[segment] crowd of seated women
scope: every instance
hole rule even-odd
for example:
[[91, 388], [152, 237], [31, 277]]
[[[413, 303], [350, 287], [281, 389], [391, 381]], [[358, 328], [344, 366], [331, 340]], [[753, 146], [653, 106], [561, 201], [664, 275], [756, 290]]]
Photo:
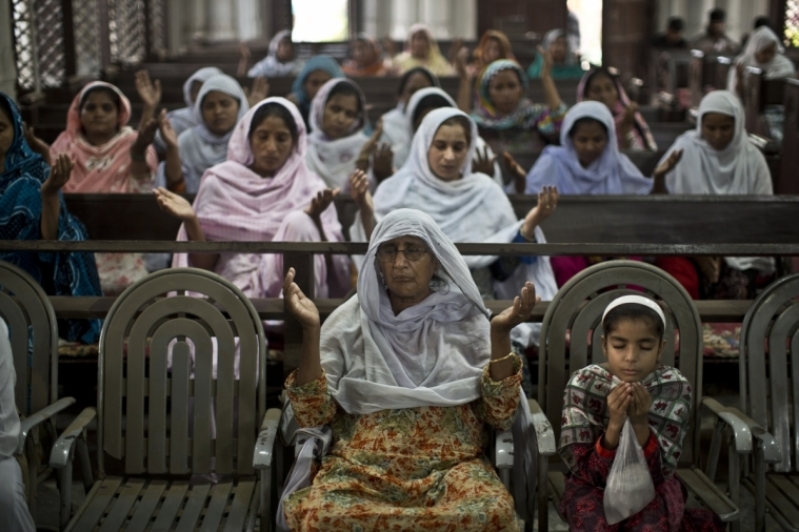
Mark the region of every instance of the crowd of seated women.
[[[293, 530], [315, 530], [335, 513], [340, 519], [331, 530], [388, 526], [410, 516], [434, 530], [514, 530], [513, 504], [482, 456], [485, 422], [504, 429], [512, 423], [526, 371], [524, 352], [538, 343], [539, 326], [525, 323], [537, 296], [548, 301], [567, 280], [598, 258], [459, 256], [452, 242], [502, 243], [547, 242], [540, 224], [555, 211], [559, 195], [690, 194], [773, 194], [765, 157], [747, 141], [742, 104], [735, 92], [717, 91], [702, 99], [696, 129], [683, 134], [666, 153], [652, 176], [643, 176], [622, 151], [657, 149], [649, 128], [615, 76], [602, 67], [583, 73], [560, 30], [551, 31], [530, 68], [517, 64], [509, 40], [501, 32], [489, 31], [471, 58], [461, 50], [450, 64], [425, 26], [413, 26], [404, 52], [390, 59], [375, 40], [359, 36], [352, 60], [341, 66], [327, 55], [296, 61], [289, 33], [281, 32], [271, 41], [268, 57], [251, 67], [244, 47], [241, 69], [251, 76], [297, 76], [289, 97], [267, 97], [264, 85], [247, 95], [236, 80], [210, 67], [199, 70], [184, 84], [185, 109], [160, 112], [161, 86], [142, 71], [135, 81], [143, 112], [136, 131], [128, 126], [132, 105], [115, 85], [92, 81], [74, 97], [63, 134], [49, 147], [24, 126], [17, 105], [0, 94], [0, 234], [4, 239], [83, 240], [87, 231], [67, 210], [61, 193], [149, 193], [162, 209], [182, 222], [176, 240], [317, 242], [345, 240], [333, 200], [342, 191], [351, 195], [358, 210], [348, 238], [370, 243], [365, 257], [315, 256], [313, 293], [304, 295], [285, 272], [282, 255], [182, 253], [165, 259], [175, 265], [211, 270], [236, 284], [249, 297], [284, 297], [305, 331], [302, 364], [285, 384], [301, 425], [331, 425], [335, 440], [329, 456], [309, 487], [287, 495], [279, 517]], [[594, 509], [627, 411], [651, 465], [658, 496], [637, 519], [642, 523], [670, 523], [671, 530], [717, 530], [715, 520], [684, 513], [672, 462], [659, 459], [658, 436], [648, 431], [647, 412], [663, 374], [677, 371], [659, 365], [665, 321], [640, 302], [604, 323], [607, 364], [583, 370], [606, 384], [621, 376], [613, 358], [621, 348], [607, 338], [647, 338], [639, 376], [606, 397], [607, 417], [569, 412], [572, 426], [591, 425], [592, 440], [563, 441], [574, 499], [563, 502], [575, 530], [617, 529], [581, 528], [585, 515], [574, 500]], [[3, 253], [0, 258], [23, 267], [53, 295], [115, 295], [146, 275], [154, 262], [137, 253]], [[676, 277], [695, 298], [750, 298], [775, 274], [768, 258], [660, 258], [656, 264]], [[349, 76], [397, 74], [397, 107], [370, 125], [364, 91]], [[356, 279], [358, 296], [340, 307], [322, 327], [311, 298], [345, 297]], [[88, 343], [97, 341], [99, 321], [59, 322], [62, 337]], [[507, 150], [530, 145], [533, 135], [549, 143], [532, 168], [521, 168]], [[576, 106], [569, 108], [561, 99], [555, 79], [581, 77]], [[538, 204], [519, 220], [507, 193], [537, 195]], [[489, 321], [483, 302], [490, 299], [514, 300], [514, 306]], [[458, 74], [461, 81], [457, 101], [441, 89], [438, 76]], [[530, 102], [525, 90], [530, 82], [543, 84], [545, 102]], [[382, 435], [397, 428], [411, 439], [384, 439]], [[504, 183], [499, 161], [509, 166], [513, 179]], [[759, 51], [765, 38], [756, 33], [749, 42]], [[193, 205], [182, 194], [196, 194]]]

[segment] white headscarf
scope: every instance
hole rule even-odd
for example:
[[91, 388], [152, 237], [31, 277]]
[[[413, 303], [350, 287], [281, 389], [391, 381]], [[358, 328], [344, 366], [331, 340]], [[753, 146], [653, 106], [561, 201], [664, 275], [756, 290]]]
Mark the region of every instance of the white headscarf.
[[169, 112], [168, 114], [171, 124], [177, 135], [179, 135], [184, 131], [196, 125], [193, 112], [194, 103], [191, 97], [192, 85], [196, 82], [203, 83], [213, 76], [225, 74], [219, 68], [213, 67], [205, 67], [198, 70], [187, 79], [183, 86], [183, 94], [186, 107]]
[[[492, 178], [480, 173], [473, 173], [471, 169], [476, 147], [477, 127], [466, 114], [456, 108], [441, 108], [432, 111], [425, 117], [415, 135], [408, 160], [398, 172], [380, 184], [374, 196], [375, 216], [379, 220], [393, 211], [403, 208], [414, 208], [422, 210], [431, 216], [446, 236], [454, 242], [509, 243], [518, 238], [521, 225], [508, 198], [502, 189]], [[471, 141], [460, 179], [447, 183], [435, 176], [428, 163], [428, 152], [436, 133], [443, 122], [457, 116], [465, 117], [471, 125]], [[526, 281], [532, 281], [539, 296], [544, 300], [550, 300], [558, 291], [548, 256], [540, 256], [531, 264], [521, 264], [505, 282], [494, 282], [495, 296], [503, 299], [515, 297]], [[487, 268], [497, 260], [497, 256], [465, 256], [464, 261], [470, 269]], [[352, 241], [367, 241], [359, 214], [358, 214], [350, 231]], [[531, 325], [525, 338], [513, 337], [525, 345], [535, 341], [539, 325]], [[537, 226], [535, 236], [537, 243], [546, 243], [543, 231]]]
[[[750, 36], [744, 51], [736, 60], [736, 64], [741, 64], [745, 67], [756, 67], [763, 71], [766, 79], [774, 79], [796, 77], [796, 67], [784, 54], [784, 49], [778, 36], [768, 26], [762, 26], [754, 31]], [[756, 58], [756, 54], [774, 44], [777, 46], [777, 52], [772, 60], [768, 63], [759, 63]], [[730, 68], [728, 76], [728, 90], [735, 91], [737, 83], [737, 68]]]
[[288, 62], [280, 62], [277, 56], [279, 45], [281, 41], [287, 38], [291, 41], [291, 30], [282, 30], [275, 35], [270, 42], [267, 56], [259, 62], [254, 65], [248, 72], [248, 77], [280, 77], [296, 75], [302, 67], [302, 63], [295, 58]]
[[[547, 146], [526, 177], [526, 194], [538, 194], [543, 186], [550, 185], [557, 186], [560, 194], [604, 195], [647, 194], [651, 191], [654, 181], [644, 176], [626, 155], [619, 152], [613, 116], [604, 104], [594, 101], [584, 101], [571, 108], [566, 115], [560, 132], [561, 146]], [[575, 122], [584, 118], [591, 118], [603, 124], [606, 128], [608, 140], [602, 155], [585, 169], [581, 164], [570, 134]]]
[[[469, 403], [481, 397], [480, 383], [483, 369], [490, 357], [489, 325], [488, 314], [466, 264], [452, 242], [428, 215], [414, 209], [400, 209], [384, 217], [375, 229], [358, 282], [358, 295], [340, 307], [324, 323], [321, 340], [321, 360], [330, 393], [346, 412], [352, 414], [367, 414], [382, 410], [412, 408], [424, 406], [455, 406]], [[413, 236], [423, 240], [441, 265], [436, 276], [446, 283], [420, 303], [395, 315], [379, 275], [376, 253], [380, 244], [402, 236]]]
[[[308, 148], [306, 156], [306, 162], [309, 169], [319, 175], [329, 188], [346, 188], [351, 174], [355, 171], [357, 158], [363, 145], [369, 138], [363, 133], [366, 122], [366, 102], [362, 91], [358, 85], [347, 79], [339, 78], [330, 80], [321, 87], [312, 102], [309, 118], [311, 127], [311, 132], [308, 138]], [[355, 120], [346, 136], [339, 139], [330, 139], [323, 131], [322, 126], [325, 108], [331, 93], [338, 84], [348, 84], [355, 88], [359, 96], [360, 102], [360, 117]]]
[[[749, 140], [744, 128], [744, 111], [738, 98], [730, 91], [715, 91], [706, 95], [700, 103], [696, 130], [687, 132], [680, 136], [664, 156], [661, 163], [667, 159], [674, 150], [683, 150], [682, 158], [675, 168], [666, 176], [666, 186], [671, 194], [736, 195], [773, 195], [773, 188], [769, 170], [764, 156]], [[735, 131], [733, 139], [723, 151], [717, 151], [702, 138], [702, 118], [709, 113], [716, 113], [731, 116], [735, 119]], [[767, 257], [755, 258], [725, 258], [729, 265], [741, 270], [756, 268], [766, 272], [773, 271], [773, 261]]]
[[194, 105], [193, 112], [194, 119], [197, 125], [181, 134], [178, 139], [179, 148], [182, 164], [182, 169], [187, 192], [196, 192], [199, 187], [199, 182], [204, 172], [209, 168], [226, 160], [227, 156], [228, 143], [235, 129], [235, 125], [224, 136], [219, 136], [211, 132], [205, 124], [202, 113], [202, 101], [211, 90], [221, 92], [239, 101], [237, 124], [250, 108], [247, 98], [238, 82], [233, 78], [224, 74], [211, 77], [205, 81]]
[[11, 348], [8, 328], [5, 321], [0, 317], [0, 461], [13, 456], [16, 451], [20, 432], [20, 422], [15, 403], [15, 389], [16, 379], [13, 354]]

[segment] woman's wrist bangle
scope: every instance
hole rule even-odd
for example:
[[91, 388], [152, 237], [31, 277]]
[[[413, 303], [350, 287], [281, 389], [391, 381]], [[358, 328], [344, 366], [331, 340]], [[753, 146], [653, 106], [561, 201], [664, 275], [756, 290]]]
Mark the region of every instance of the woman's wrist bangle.
[[512, 352], [507, 355], [503, 357], [496, 359], [491, 359], [489, 363], [490, 364], [492, 364], [502, 362], [516, 356], [516, 353]]

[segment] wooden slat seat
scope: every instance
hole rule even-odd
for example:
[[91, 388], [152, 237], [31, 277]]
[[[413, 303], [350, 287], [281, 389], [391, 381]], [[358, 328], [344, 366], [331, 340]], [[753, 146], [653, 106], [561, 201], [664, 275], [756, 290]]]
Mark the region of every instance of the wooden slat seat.
[[[765, 503], [769, 513], [782, 525], [784, 529], [793, 532], [799, 532], [799, 473], [788, 474], [770, 473], [766, 475], [765, 494]], [[755, 477], [750, 474], [743, 483], [750, 491], [755, 492]], [[785, 524], [794, 525], [786, 528]]]

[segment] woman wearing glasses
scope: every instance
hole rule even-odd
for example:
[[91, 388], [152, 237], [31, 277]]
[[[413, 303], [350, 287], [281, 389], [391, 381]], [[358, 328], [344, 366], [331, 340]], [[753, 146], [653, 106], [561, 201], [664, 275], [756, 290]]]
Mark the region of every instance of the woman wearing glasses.
[[[380, 184], [372, 200], [366, 176], [357, 172], [351, 178], [351, 191], [359, 210], [350, 232], [353, 241], [368, 241], [377, 222], [389, 213], [401, 208], [417, 208], [430, 215], [448, 238], [455, 242], [502, 243], [547, 242], [539, 225], [553, 213], [559, 196], [555, 187], [544, 187], [539, 195], [539, 203], [522, 220], [518, 219], [506, 194], [492, 177], [471, 170], [478, 136], [474, 122], [462, 111], [452, 108], [442, 108], [431, 111], [424, 119], [413, 137], [411, 152], [405, 164], [391, 177]], [[465, 261], [483, 299], [512, 299], [528, 280], [533, 283], [537, 294], [545, 300], [551, 299], [557, 291], [554, 275], [548, 257], [464, 256]], [[537, 343], [540, 325], [524, 324], [513, 331], [514, 350], [521, 353], [529, 346]]]
[[287, 378], [286, 389], [298, 422], [303, 427], [317, 427], [307, 446], [327, 441], [323, 460], [311, 483], [311, 460], [303, 460], [304, 448], [288, 482], [277, 514], [281, 525], [293, 531], [330, 530], [518, 531], [513, 501], [485, 456], [486, 424], [505, 430], [512, 425], [520, 400], [521, 360], [511, 351], [510, 330], [530, 316], [536, 299], [533, 283], [525, 283], [511, 307], [490, 319], [465, 260], [430, 216], [414, 209], [400, 209], [386, 215], [374, 229], [359, 277], [357, 295], [338, 308], [321, 327], [318, 309], [293, 281], [295, 272], [291, 268], [282, 286], [288, 309], [303, 326], [304, 338], [299, 368]]

